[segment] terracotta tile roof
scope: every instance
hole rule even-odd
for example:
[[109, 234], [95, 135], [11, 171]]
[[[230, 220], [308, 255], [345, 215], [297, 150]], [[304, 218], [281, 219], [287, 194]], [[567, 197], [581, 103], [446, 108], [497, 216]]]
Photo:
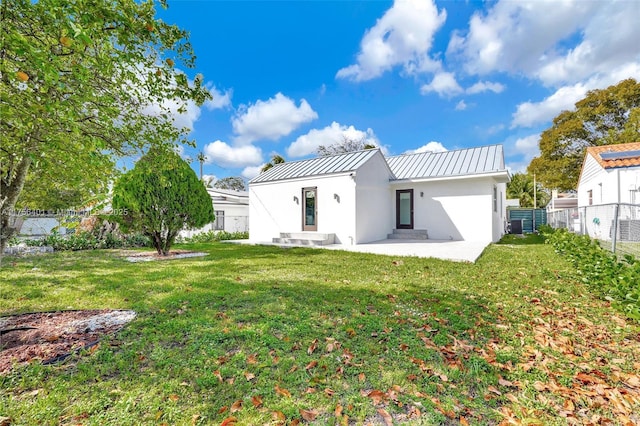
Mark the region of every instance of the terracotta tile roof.
[[605, 169], [621, 167], [629, 167], [640, 166], [640, 155], [629, 158], [619, 159], [612, 159], [610, 160], [602, 159], [600, 154], [612, 152], [640, 151], [640, 142], [634, 142], [636, 143], [617, 144], [592, 147], [587, 147], [587, 153], [592, 155], [601, 166]]

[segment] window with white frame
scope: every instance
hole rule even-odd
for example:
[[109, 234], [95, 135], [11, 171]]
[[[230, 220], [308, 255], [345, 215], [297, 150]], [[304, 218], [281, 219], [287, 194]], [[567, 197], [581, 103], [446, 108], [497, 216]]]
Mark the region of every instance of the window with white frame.
[[498, 212], [498, 201], [497, 190], [497, 186], [494, 185], [493, 188], [493, 208], [494, 212]]

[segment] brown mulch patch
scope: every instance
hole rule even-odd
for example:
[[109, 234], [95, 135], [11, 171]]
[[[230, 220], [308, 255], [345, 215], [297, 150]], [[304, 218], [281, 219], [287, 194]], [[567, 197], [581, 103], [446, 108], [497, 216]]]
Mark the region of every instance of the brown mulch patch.
[[122, 254], [126, 259], [133, 262], [156, 261], [169, 260], [174, 259], [206, 256], [208, 253], [200, 252], [193, 252], [193, 251], [177, 249], [178, 250], [171, 250], [167, 256], [160, 255], [155, 251], [123, 251]]
[[92, 347], [104, 336], [116, 332], [136, 317], [135, 311], [117, 310], [83, 310], [79, 311], [44, 312], [0, 317], [0, 374], [7, 374], [13, 367], [39, 361], [46, 365], [63, 359], [75, 351]]

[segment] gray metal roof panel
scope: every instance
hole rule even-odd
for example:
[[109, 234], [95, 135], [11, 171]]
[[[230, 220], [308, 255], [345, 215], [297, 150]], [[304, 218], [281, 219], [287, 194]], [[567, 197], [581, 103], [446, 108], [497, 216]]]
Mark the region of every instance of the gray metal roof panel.
[[321, 157], [279, 164], [253, 178], [249, 183], [267, 182], [306, 177], [348, 172], [356, 170], [377, 153], [380, 149], [369, 149], [348, 153]]
[[479, 174], [497, 171], [505, 171], [503, 152], [501, 144], [488, 146], [434, 153], [430, 152], [394, 156], [387, 159], [389, 165], [397, 179], [418, 179], [422, 178], [455, 176]]

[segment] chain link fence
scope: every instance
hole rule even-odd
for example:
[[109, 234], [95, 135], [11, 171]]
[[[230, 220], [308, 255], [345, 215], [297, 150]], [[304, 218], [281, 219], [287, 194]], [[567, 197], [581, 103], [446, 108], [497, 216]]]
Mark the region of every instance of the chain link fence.
[[572, 232], [590, 237], [599, 241], [602, 247], [606, 248], [619, 255], [628, 254], [640, 259], [640, 204], [606, 204], [582, 207], [551, 212], [547, 213], [547, 223], [554, 228], [565, 228]]

